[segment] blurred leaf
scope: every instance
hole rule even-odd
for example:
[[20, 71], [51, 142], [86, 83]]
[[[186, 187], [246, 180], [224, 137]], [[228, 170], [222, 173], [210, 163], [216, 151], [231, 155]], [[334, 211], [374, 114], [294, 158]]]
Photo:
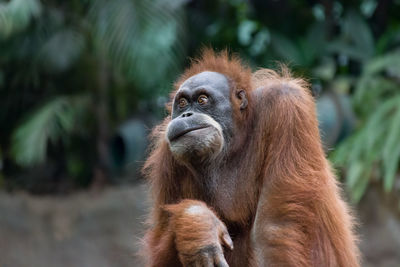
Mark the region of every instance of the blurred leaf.
[[398, 168], [398, 164], [400, 159], [400, 103], [400, 97], [398, 97], [397, 101], [397, 110], [392, 117], [393, 122], [391, 123], [385, 143], [383, 147], [383, 153], [382, 160], [383, 158], [384, 176], [384, 188], [387, 193], [392, 189], [396, 172]]
[[238, 27], [238, 32], [237, 34], [239, 42], [241, 45], [246, 46], [250, 44], [251, 42], [253, 33], [257, 30], [257, 23], [253, 21], [249, 20], [245, 20], [241, 22]]
[[362, 116], [368, 116], [371, 112], [371, 107], [375, 107], [380, 104], [384, 104], [382, 98], [386, 95], [396, 93], [398, 88], [398, 85], [392, 81], [382, 77], [381, 75], [363, 75], [359, 80], [356, 86], [356, 90], [353, 97], [353, 100], [355, 107]]
[[[358, 182], [354, 189], [352, 191], [352, 199], [354, 203], [358, 203], [364, 194], [368, 185], [370, 179], [369, 178], [368, 171], [363, 172], [363, 175], [360, 175]], [[369, 168], [367, 169], [369, 170]]]
[[313, 75], [314, 75], [322, 80], [324, 80], [329, 81], [333, 79], [336, 71], [336, 67], [335, 63], [333, 59], [328, 57], [323, 59], [322, 60], [321, 64], [314, 68], [313, 69], [312, 71]]
[[331, 85], [333, 89], [334, 90], [339, 93], [347, 95], [349, 95], [353, 85], [354, 85], [354, 78], [348, 76], [342, 75], [344, 76], [339, 76], [336, 78], [332, 80]]
[[309, 29], [307, 33], [306, 37], [308, 44], [312, 47], [311, 50], [317, 55], [321, 56], [325, 56], [326, 51], [327, 39], [327, 32], [325, 23], [321, 22], [317, 22], [319, 23], [314, 23]]
[[301, 56], [301, 60], [300, 64], [304, 66], [310, 66], [313, 64], [316, 57], [316, 52], [313, 48], [313, 46], [306, 40], [308, 39], [300, 38], [298, 42], [299, 50]]
[[393, 149], [393, 153], [391, 153], [391, 157], [387, 158], [384, 162], [383, 164], [384, 172], [384, 178], [383, 176], [384, 182], [384, 188], [385, 192], [390, 192], [393, 188], [395, 176], [398, 170], [400, 159], [400, 144], [396, 144], [396, 145]]
[[353, 11], [348, 13], [343, 22], [342, 29], [342, 34], [339, 40], [333, 41], [328, 45], [329, 51], [340, 54], [344, 54], [353, 59], [360, 61], [365, 61], [372, 57], [374, 53], [374, 41], [372, 33], [368, 25], [362, 18], [359, 14]]
[[158, 1], [154, 0], [150, 1], [138, 0], [134, 1], [124, 0], [118, 0], [110, 1], [101, 0], [93, 2], [89, 17], [92, 24], [97, 48], [101, 51], [105, 50], [116, 67], [118, 67], [137, 85], [139, 89], [159, 88], [160, 82], [166, 79], [168, 75], [177, 73], [180, 68], [181, 61], [185, 51], [184, 47], [183, 26], [184, 24], [181, 11], [182, 1]]
[[361, 11], [365, 17], [371, 17], [373, 14], [377, 6], [377, 0], [363, 0], [360, 6]]
[[345, 18], [343, 27], [344, 29], [345, 38], [349, 40], [353, 43], [355, 47], [361, 50], [365, 54], [365, 58], [369, 58], [373, 55], [374, 51], [374, 41], [372, 33], [369, 26], [365, 21], [358, 13], [354, 12], [350, 12]]
[[84, 47], [85, 42], [83, 36], [78, 32], [74, 31], [70, 29], [63, 29], [52, 36], [41, 48], [38, 54], [39, 59], [44, 69], [48, 72], [52, 73], [57, 72], [61, 72], [67, 70], [79, 57]]
[[15, 131], [13, 135], [12, 148], [12, 153], [17, 163], [23, 166], [27, 166], [39, 163], [45, 160], [48, 142], [54, 142], [58, 140], [65, 141], [65, 138], [75, 129], [77, 120], [84, 115], [88, 105], [88, 98], [80, 96], [74, 97], [60, 96], [48, 102], [27, 118]]
[[353, 45], [346, 42], [340, 41], [333, 41], [328, 44], [328, 50], [335, 53], [342, 55], [344, 55], [352, 59], [359, 61], [364, 61], [368, 59], [369, 55], [364, 53], [364, 51]]
[[371, 75], [385, 70], [396, 76], [400, 77], [400, 50], [398, 50], [387, 54], [373, 59], [373, 60], [369, 61], [365, 68], [365, 75]]
[[267, 29], [263, 29], [256, 34], [251, 45], [249, 49], [251, 55], [255, 56], [259, 55], [264, 52], [267, 46], [270, 42], [270, 34], [268, 30]]
[[390, 51], [390, 49], [398, 47], [400, 43], [400, 24], [391, 24], [387, 26], [389, 27], [388, 28], [380, 37], [376, 45], [376, 53], [378, 54], [382, 54], [388, 51]]
[[382, 102], [378, 102], [377, 106], [373, 109], [370, 108], [370, 113], [366, 120], [365, 124], [350, 138], [343, 142], [332, 155], [332, 159], [336, 164], [347, 168], [346, 182], [355, 201], [359, 201], [365, 191], [371, 176], [372, 167], [375, 164], [380, 164], [382, 168], [382, 172], [385, 192], [388, 192], [392, 190], [396, 173], [399, 167], [400, 157], [400, 93], [395, 97], [389, 98]]
[[319, 4], [315, 4], [312, 8], [312, 12], [314, 16], [318, 21], [322, 21], [325, 20], [325, 11], [323, 5], [318, 3]]
[[208, 26], [207, 27], [205, 30], [206, 34], [209, 36], [216, 36], [220, 31], [222, 27], [222, 23], [219, 21], [215, 21], [217, 22], [212, 23]]
[[273, 33], [272, 36], [271, 41], [271, 45], [276, 53], [282, 58], [290, 62], [297, 63], [295, 64], [300, 64], [302, 61], [301, 53], [295, 44], [290, 40], [284, 36], [277, 33]]
[[37, 0], [11, 0], [9, 3], [0, 2], [0, 38], [6, 38], [13, 34], [22, 30], [27, 26], [31, 18], [39, 16], [41, 12], [41, 3]]
[[347, 185], [351, 190], [355, 186], [357, 182], [360, 178], [363, 173], [363, 168], [364, 168], [363, 164], [357, 161], [350, 166], [347, 173]]

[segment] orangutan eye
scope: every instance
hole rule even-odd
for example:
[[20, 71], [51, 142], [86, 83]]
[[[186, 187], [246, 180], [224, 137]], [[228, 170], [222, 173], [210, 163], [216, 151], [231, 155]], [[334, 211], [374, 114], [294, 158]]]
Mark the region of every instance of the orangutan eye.
[[201, 105], [203, 105], [207, 103], [208, 101], [208, 97], [205, 95], [200, 95], [198, 98], [197, 102]]
[[182, 108], [186, 107], [188, 104], [188, 103], [187, 99], [183, 98], [180, 98], [179, 101], [179, 107]]

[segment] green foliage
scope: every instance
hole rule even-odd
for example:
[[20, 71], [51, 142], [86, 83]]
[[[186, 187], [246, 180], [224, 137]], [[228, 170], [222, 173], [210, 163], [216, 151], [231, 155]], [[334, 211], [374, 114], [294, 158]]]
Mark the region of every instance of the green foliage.
[[343, 167], [347, 170], [346, 181], [347, 186], [356, 202], [360, 200], [364, 193], [370, 180], [373, 179], [382, 179], [384, 190], [389, 193], [393, 188], [394, 183], [400, 160], [400, 75], [399, 69], [400, 65], [400, 51], [396, 51], [373, 59], [366, 64], [363, 72], [356, 85], [356, 90], [353, 98], [354, 106], [361, 118], [359, 130], [352, 136], [342, 143], [332, 155], [333, 161], [339, 166]]
[[79, 125], [78, 121], [88, 112], [88, 98], [80, 96], [71, 97], [63, 96], [59, 96], [43, 105], [38, 110], [28, 117], [24, 123], [15, 130], [13, 137], [13, 141], [12, 152], [15, 158], [16, 162], [24, 166], [36, 164], [44, 161], [46, 157], [46, 153], [49, 142], [56, 142], [60, 140], [66, 143], [68, 141], [68, 137]]
[[[97, 137], [96, 127], [89, 127], [81, 122], [82, 115], [97, 121], [96, 108], [87, 108], [93, 103], [105, 105], [105, 115], [115, 121], [113, 126], [133, 113], [142, 99], [157, 96], [170, 85], [180, 69], [185, 50], [184, 24], [181, 0], [171, 1], [155, 0], [77, 1], [61, 4], [55, 0], [43, 5], [37, 0], [14, 0], [0, 4], [0, 69], [4, 69], [5, 64], [10, 65], [5, 71], [7, 91], [14, 87], [15, 94], [5, 96], [0, 103], [7, 105], [7, 110], [13, 110], [13, 104], [23, 102], [24, 112], [17, 106], [18, 114], [10, 112], [0, 118], [0, 123], [4, 123], [11, 117], [16, 117], [19, 122], [12, 131], [12, 137], [6, 136], [11, 141], [11, 155], [20, 166], [31, 166], [45, 161], [50, 142], [69, 147], [71, 137], [82, 134]], [[68, 167], [75, 175], [83, 168]], [[66, 158], [67, 166], [78, 166], [70, 163], [77, 160]], [[35, 96], [29, 93], [33, 90], [39, 93]], [[75, 92], [76, 96], [65, 96]], [[109, 124], [106, 119], [100, 123]], [[99, 103], [100, 99], [104, 99], [105, 103]], [[74, 157], [74, 152], [66, 156]], [[75, 131], [84, 127], [82, 132]], [[34, 107], [38, 108], [32, 113]]]
[[101, 52], [104, 49], [114, 65], [122, 69], [124, 75], [137, 86], [137, 88], [145, 92], [158, 87], [160, 83], [164, 83], [169, 79], [171, 74], [176, 75], [180, 69], [181, 61], [185, 53], [184, 36], [184, 24], [181, 7], [183, 1], [172, 1], [172, 2], [156, 0], [151, 1], [139, 0], [134, 1], [126, 0], [120, 0], [110, 1], [105, 0], [101, 1], [93, 1], [89, 14], [95, 45]]
[[332, 52], [341, 54], [362, 62], [372, 57], [374, 53], [374, 41], [373, 36], [371, 30], [368, 25], [365, 21], [357, 12], [351, 11], [346, 16], [343, 21], [342, 30], [341, 36], [336, 40], [330, 43], [328, 49]]
[[55, 32], [47, 39], [42, 43], [37, 55], [36, 56], [40, 59], [39, 63], [41, 68], [47, 73], [60, 73], [69, 69], [76, 63], [84, 49], [85, 44], [85, 40], [83, 34], [76, 30], [69, 28], [65, 27]]
[[7, 3], [0, 2], [0, 38], [6, 38], [13, 34], [22, 30], [27, 27], [32, 17], [38, 17], [41, 13], [41, 6], [40, 1], [36, 0], [13, 0]]

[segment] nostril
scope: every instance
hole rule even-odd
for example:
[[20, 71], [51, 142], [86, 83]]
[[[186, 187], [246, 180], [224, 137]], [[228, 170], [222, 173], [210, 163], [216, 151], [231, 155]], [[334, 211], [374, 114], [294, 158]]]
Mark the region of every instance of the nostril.
[[182, 113], [182, 117], [189, 117], [193, 115], [193, 113], [191, 112], [187, 112], [183, 114]]

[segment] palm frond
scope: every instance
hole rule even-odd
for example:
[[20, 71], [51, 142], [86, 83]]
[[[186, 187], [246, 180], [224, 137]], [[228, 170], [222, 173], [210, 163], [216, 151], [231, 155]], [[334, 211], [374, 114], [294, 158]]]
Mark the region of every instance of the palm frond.
[[182, 5], [183, 1], [165, 1], [123, 0], [107, 1], [106, 0], [93, 2], [89, 16], [89, 20], [92, 24], [94, 36], [98, 48], [106, 51], [114, 64], [127, 74], [134, 83], [140, 89], [157, 88], [168, 74], [175, 73], [179, 70], [180, 64], [184, 54], [183, 22]]
[[358, 202], [364, 193], [370, 179], [372, 175], [373, 167], [378, 165], [378, 177], [382, 176], [385, 191], [388, 192], [392, 190], [396, 173], [398, 169], [400, 158], [400, 94], [392, 98], [387, 99], [373, 109], [370, 109], [374, 112], [366, 119], [366, 121], [352, 137], [343, 142], [331, 156], [331, 158], [336, 165], [347, 168], [346, 183], [354, 201]]
[[44, 161], [46, 157], [46, 153], [49, 142], [54, 142], [58, 140], [65, 141], [65, 139], [77, 126], [78, 119], [85, 114], [84, 110], [86, 110], [89, 102], [87, 97], [79, 96], [74, 97], [68, 96], [60, 96], [43, 105], [23, 122], [14, 132], [12, 140], [12, 154], [18, 164], [25, 166], [32, 165]]
[[386, 192], [390, 192], [393, 187], [400, 160], [400, 86], [397, 80], [392, 77], [399, 75], [400, 61], [400, 51], [395, 51], [372, 59], [365, 64], [362, 75], [356, 85], [355, 92], [353, 96], [353, 104], [364, 123], [359, 126], [357, 132], [350, 138], [343, 142], [331, 156], [334, 163], [347, 169], [346, 179], [346, 183], [354, 201], [359, 201], [364, 193], [369, 181], [373, 175], [379, 180], [382, 176], [383, 187]]

